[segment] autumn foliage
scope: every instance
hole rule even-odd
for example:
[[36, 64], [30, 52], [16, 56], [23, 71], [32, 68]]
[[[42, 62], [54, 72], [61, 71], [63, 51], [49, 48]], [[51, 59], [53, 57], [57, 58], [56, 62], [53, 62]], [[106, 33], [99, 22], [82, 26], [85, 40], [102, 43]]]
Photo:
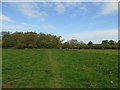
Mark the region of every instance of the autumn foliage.
[[79, 42], [75, 39], [73, 39], [63, 43], [63, 39], [61, 39], [61, 36], [58, 36], [49, 34], [39, 33], [39, 34], [35, 32], [17, 32], [13, 33], [7, 32], [2, 32], [2, 48], [16, 48], [20, 49], [27, 48], [56, 48], [71, 49], [118, 49], [120, 45], [120, 40], [117, 42], [116, 42], [112, 40], [104, 40], [100, 43], [102, 44], [95, 44], [91, 41], [88, 42], [88, 44], [86, 44], [83, 42]]

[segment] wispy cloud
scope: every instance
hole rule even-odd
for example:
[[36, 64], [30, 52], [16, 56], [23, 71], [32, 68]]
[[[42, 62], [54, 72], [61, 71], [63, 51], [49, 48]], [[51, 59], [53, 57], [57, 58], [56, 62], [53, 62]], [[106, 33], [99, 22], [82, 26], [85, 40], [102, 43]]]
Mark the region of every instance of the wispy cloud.
[[64, 4], [60, 3], [56, 3], [55, 8], [54, 7], [55, 11], [59, 14], [63, 14], [61, 13], [65, 12], [65, 8]]
[[46, 30], [50, 30], [55, 28], [55, 26], [51, 24], [42, 24], [40, 27], [41, 29]]
[[102, 22], [89, 22], [88, 25], [91, 26], [104, 24], [105, 22], [100, 23]]
[[93, 0], [95, 1], [91, 0], [3, 0], [3, 2], [118, 2], [120, 0]]
[[2, 28], [3, 31], [13, 31], [11, 32], [16, 31], [33, 31], [35, 28], [33, 25], [25, 23], [15, 24], [7, 23], [3, 23]]
[[9, 22], [13, 22], [14, 20], [9, 17], [6, 16], [1, 13], [0, 14], [0, 20]]
[[[78, 15], [78, 13], [81, 14], [80, 12], [84, 13], [82, 12], [87, 10], [87, 9], [86, 5], [81, 3], [82, 2], [57, 2], [55, 3], [54, 4], [54, 10], [59, 14], [66, 13], [64, 12], [69, 11], [67, 10], [71, 8], [70, 12], [71, 12], [73, 16], [75, 14]], [[74, 7], [74, 11], [73, 9]], [[76, 8], [76, 9], [75, 10], [75, 8]]]
[[96, 17], [98, 17], [108, 15], [113, 13], [118, 10], [118, 3], [116, 2], [107, 2], [108, 3], [104, 3], [102, 6], [100, 11]]
[[91, 40], [95, 43], [99, 43], [102, 41], [100, 40], [109, 39], [107, 40], [112, 39], [117, 39], [118, 37], [118, 30], [116, 29], [109, 29], [111, 30], [107, 29], [109, 30], [100, 30], [88, 32], [82, 32], [71, 34], [63, 35], [63, 38], [67, 39], [65, 40], [75, 39], [80, 40], [78, 41], [82, 40], [86, 43]]
[[[62, 14], [69, 10], [71, 8], [70, 12], [73, 13], [70, 15], [77, 13], [78, 16], [78, 12], [80, 14], [82, 14], [84, 10], [85, 12], [87, 9], [86, 5], [85, 5], [80, 2], [55, 2], [51, 3], [49, 2], [39, 3], [31, 2], [33, 3], [28, 2], [30, 3], [24, 2], [25, 3], [21, 2], [23, 3], [12, 3], [11, 5], [15, 7], [13, 8], [18, 8], [18, 10], [28, 18], [39, 18], [41, 21], [45, 21], [48, 16], [49, 16], [49, 12], [52, 11], [54, 11], [58, 14]], [[76, 7], [75, 12], [72, 11], [75, 11], [71, 9], [75, 9], [74, 8]], [[46, 9], [43, 9], [44, 8]], [[81, 12], [82, 10], [82, 13]]]
[[[13, 23], [5, 22], [2, 24], [2, 26], [0, 26], [0, 28], [2, 31], [10, 31], [10, 32], [22, 31], [22, 32], [25, 32], [25, 31], [35, 31], [35, 32], [38, 32], [39, 31], [39, 32], [41, 31], [43, 32], [47, 30], [51, 30], [55, 28], [55, 26], [51, 24], [48, 24], [48, 23], [42, 23], [41, 25], [38, 26], [38, 25], [30, 24], [30, 23], [25, 23], [26, 22], [18, 23], [18, 24], [12, 24]], [[39, 30], [41, 30], [39, 31]]]
[[26, 17], [31, 18], [37, 18], [42, 21], [46, 21], [44, 20], [48, 17], [48, 13], [44, 11], [40, 11], [39, 8], [38, 4], [36, 3], [17, 3], [15, 4], [14, 4]]

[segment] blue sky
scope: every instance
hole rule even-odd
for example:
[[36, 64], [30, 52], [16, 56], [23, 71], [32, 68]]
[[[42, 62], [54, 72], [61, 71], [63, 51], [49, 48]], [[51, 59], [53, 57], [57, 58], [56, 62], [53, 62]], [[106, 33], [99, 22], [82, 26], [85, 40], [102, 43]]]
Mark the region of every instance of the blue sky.
[[30, 3], [26, 2], [23, 3], [19, 2], [20, 3], [11, 2], [7, 3], [6, 2], [2, 3], [2, 11], [0, 14], [0, 20], [2, 20], [2, 31], [8, 31], [12, 32], [21, 31], [25, 32], [27, 31], [42, 32], [48, 34], [59, 35], [57, 36], [61, 35], [66, 41], [72, 39], [77, 39], [78, 41], [82, 41], [86, 43], [91, 40], [94, 42], [92, 43], [101, 43], [101, 41], [106, 39], [111, 40], [109, 39], [116, 40], [117, 40], [118, 36], [118, 13], [117, 11], [118, 7], [118, 3], [113, 2], [109, 3], [101, 2], [61, 2], [34, 2]]

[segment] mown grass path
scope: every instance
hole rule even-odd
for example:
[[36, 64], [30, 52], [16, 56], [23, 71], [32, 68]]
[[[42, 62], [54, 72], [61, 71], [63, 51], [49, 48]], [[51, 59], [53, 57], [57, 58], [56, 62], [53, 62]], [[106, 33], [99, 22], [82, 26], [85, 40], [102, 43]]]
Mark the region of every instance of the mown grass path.
[[55, 57], [53, 52], [49, 49], [48, 48], [47, 53], [48, 57], [49, 65], [51, 68], [51, 72], [53, 76], [53, 78], [50, 83], [52, 88], [60, 88], [60, 75], [58, 63]]

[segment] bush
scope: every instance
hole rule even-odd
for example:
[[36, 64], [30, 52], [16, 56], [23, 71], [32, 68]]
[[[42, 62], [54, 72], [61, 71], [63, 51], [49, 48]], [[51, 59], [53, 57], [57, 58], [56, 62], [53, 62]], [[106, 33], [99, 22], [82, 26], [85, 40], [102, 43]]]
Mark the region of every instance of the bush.
[[24, 49], [24, 44], [20, 43], [16, 45], [18, 46], [15, 48], [20, 49]]

